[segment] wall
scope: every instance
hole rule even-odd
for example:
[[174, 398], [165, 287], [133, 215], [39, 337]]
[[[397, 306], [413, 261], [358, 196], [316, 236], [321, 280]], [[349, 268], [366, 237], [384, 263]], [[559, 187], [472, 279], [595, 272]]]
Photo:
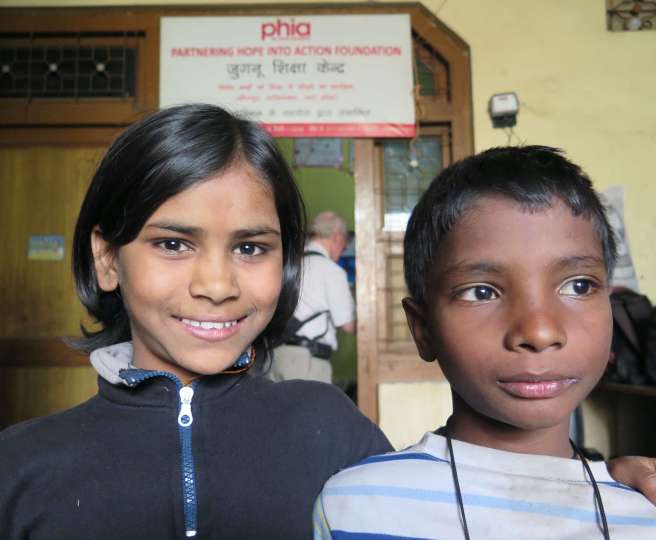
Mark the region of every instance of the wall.
[[[346, 140], [342, 140], [342, 153], [343, 161], [340, 168], [329, 168], [305, 167], [294, 169], [294, 174], [304, 199], [308, 216], [308, 220], [312, 220], [318, 213], [327, 210], [335, 211], [345, 219], [348, 230], [354, 230], [354, 191], [353, 174], [350, 168], [350, 152], [352, 152], [352, 145]], [[278, 139], [278, 143], [287, 161], [293, 166], [294, 162], [294, 139]]]
[[[656, 196], [656, 184], [653, 180], [653, 153], [656, 148], [656, 111], [652, 96], [656, 83], [655, 31], [610, 33], [605, 30], [605, 3], [601, 0], [554, 0], [528, 3], [523, 0], [427, 0], [423, 3], [471, 46], [475, 145], [477, 150], [507, 143], [504, 131], [492, 129], [487, 113], [487, 101], [494, 92], [513, 91], [518, 93], [521, 103], [516, 133], [523, 143], [552, 145], [564, 148], [572, 159], [582, 165], [600, 189], [617, 184], [624, 186], [626, 221], [635, 263], [642, 290], [656, 302], [656, 250], [653, 246], [656, 235], [656, 213], [652, 207]], [[123, 4], [161, 4], [184, 3], [168, 1], [98, 1], [70, 0], [66, 1], [0, 0], [0, 6], [33, 6]], [[381, 417], [394, 409], [417, 402], [412, 396], [424, 394], [411, 386], [402, 385], [391, 392], [381, 389]], [[425, 418], [415, 418], [421, 426], [434, 427], [435, 419], [445, 415], [443, 390], [435, 390], [433, 401], [421, 407], [411, 406], [412, 410], [431, 411]], [[402, 423], [395, 420], [385, 428], [396, 441], [405, 440]], [[222, 3], [194, 0], [194, 4]]]
[[[493, 3], [476, 0], [448, 1], [439, 14], [440, 18], [469, 43], [472, 53], [476, 150], [506, 143], [503, 131], [492, 129], [486, 111], [487, 101], [493, 93], [512, 90], [518, 93], [522, 105], [516, 130], [522, 142], [557, 146], [565, 149], [573, 160], [580, 163], [600, 190], [612, 185], [624, 185], [626, 218], [634, 259], [642, 290], [656, 302], [656, 251], [653, 240], [656, 230], [656, 213], [653, 206], [656, 194], [652, 153], [656, 147], [656, 109], [653, 105], [653, 90], [656, 86], [656, 33], [652, 31], [611, 33], [605, 30], [604, 2], [600, 0], [556, 1], [527, 3], [520, 0], [505, 0]], [[442, 3], [435, 1], [426, 4], [433, 7]]]

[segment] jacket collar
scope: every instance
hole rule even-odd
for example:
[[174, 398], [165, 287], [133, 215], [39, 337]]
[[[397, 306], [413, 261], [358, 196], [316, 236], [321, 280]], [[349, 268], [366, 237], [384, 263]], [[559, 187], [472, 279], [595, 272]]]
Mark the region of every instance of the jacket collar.
[[94, 350], [90, 356], [91, 363], [100, 376], [111, 384], [123, 384], [128, 385], [127, 380], [121, 377], [120, 372], [123, 370], [134, 369], [135, 367], [132, 362], [133, 352], [133, 348], [131, 342], [123, 342], [118, 344], [113, 345]]
[[[90, 356], [91, 363], [98, 373], [100, 395], [114, 402], [138, 406], [151, 405], [178, 406], [178, 391], [182, 384], [175, 376], [169, 373], [144, 370], [135, 367], [133, 363], [133, 348], [131, 342], [125, 342], [94, 350]], [[194, 402], [217, 398], [232, 388], [253, 380], [248, 374], [218, 374], [202, 377], [193, 383], [196, 393]]]

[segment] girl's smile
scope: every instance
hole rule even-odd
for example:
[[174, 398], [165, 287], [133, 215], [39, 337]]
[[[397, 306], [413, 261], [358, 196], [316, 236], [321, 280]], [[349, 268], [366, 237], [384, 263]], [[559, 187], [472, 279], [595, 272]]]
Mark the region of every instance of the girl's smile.
[[178, 319], [187, 331], [192, 335], [198, 338], [208, 341], [222, 341], [234, 335], [238, 330], [238, 325], [246, 318], [244, 317], [237, 320], [214, 321], [204, 318], [199, 320], [184, 318]]
[[282, 263], [283, 253], [279, 219], [270, 187], [250, 166], [239, 164], [166, 200], [149, 218], [136, 238], [113, 253], [108, 251], [98, 230], [93, 236], [98, 279], [103, 290], [118, 290], [129, 313], [135, 364], [139, 368], [169, 371], [186, 380], [200, 374], [215, 374], [229, 368], [263, 331], [273, 317], [282, 285]]

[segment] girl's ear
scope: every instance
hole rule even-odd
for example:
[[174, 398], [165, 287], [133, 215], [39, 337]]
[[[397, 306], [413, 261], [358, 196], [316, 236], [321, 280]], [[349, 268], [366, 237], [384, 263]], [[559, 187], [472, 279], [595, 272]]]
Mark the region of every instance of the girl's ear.
[[115, 253], [104, 238], [99, 227], [97, 226], [92, 230], [91, 239], [91, 246], [94, 259], [94, 265], [99, 287], [106, 292], [110, 292], [116, 289], [119, 285], [118, 272], [116, 266], [116, 260]]
[[420, 356], [424, 360], [429, 362], [436, 360], [431, 341], [429, 327], [424, 309], [413, 298], [407, 297], [402, 300], [402, 305], [404, 309], [411, 334], [416, 345]]

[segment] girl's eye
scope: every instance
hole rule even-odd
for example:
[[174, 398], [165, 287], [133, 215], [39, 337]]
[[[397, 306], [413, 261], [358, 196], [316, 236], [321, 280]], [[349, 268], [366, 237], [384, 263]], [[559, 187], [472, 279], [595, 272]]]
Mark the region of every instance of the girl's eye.
[[475, 285], [462, 290], [457, 295], [458, 299], [468, 302], [483, 302], [493, 300], [498, 298], [498, 293], [492, 287], [485, 285]]
[[566, 296], [571, 296], [573, 297], [590, 295], [595, 290], [596, 286], [591, 279], [583, 278], [577, 278], [567, 282], [560, 288], [559, 293]]
[[235, 250], [238, 254], [250, 257], [259, 255], [264, 253], [265, 250], [260, 246], [256, 244], [250, 243], [239, 244]]
[[190, 250], [189, 246], [188, 246], [179, 240], [173, 239], [167, 239], [157, 242], [156, 246], [157, 245], [165, 250], [170, 252], [174, 252], [178, 253], [188, 251]]

